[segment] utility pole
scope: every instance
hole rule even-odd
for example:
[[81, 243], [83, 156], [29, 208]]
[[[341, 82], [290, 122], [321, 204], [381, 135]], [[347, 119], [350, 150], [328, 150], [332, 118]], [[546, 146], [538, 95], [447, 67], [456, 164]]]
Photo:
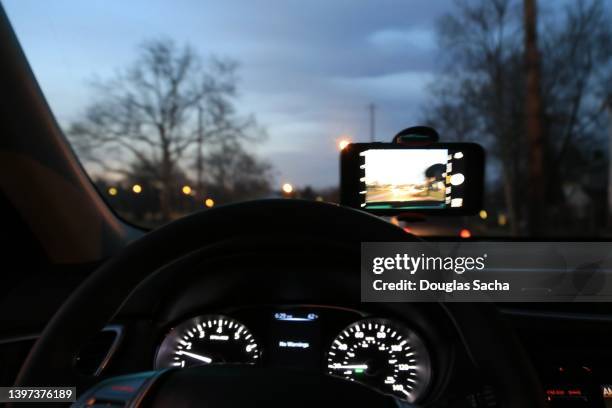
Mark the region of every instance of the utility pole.
[[609, 143], [608, 160], [608, 204], [607, 208], [608, 226], [612, 228], [612, 93], [607, 96], [607, 99], [604, 103], [604, 107], [607, 111], [608, 117], [608, 145]]
[[202, 124], [203, 116], [202, 107], [198, 105], [197, 126], [197, 142], [196, 173], [196, 193], [202, 195], [203, 193], [203, 137], [204, 139], [203, 130], [203, 122]]
[[376, 106], [374, 103], [370, 103], [368, 106], [370, 117], [370, 142], [374, 142], [375, 140], [375, 122]]
[[528, 163], [529, 174], [528, 203], [529, 210], [528, 217], [530, 234], [543, 234], [545, 202], [546, 198], [545, 157], [546, 142], [542, 124], [542, 111], [540, 57], [537, 41], [537, 0], [524, 0], [524, 24], [526, 95], [525, 107], [526, 117], [526, 130], [529, 150]]

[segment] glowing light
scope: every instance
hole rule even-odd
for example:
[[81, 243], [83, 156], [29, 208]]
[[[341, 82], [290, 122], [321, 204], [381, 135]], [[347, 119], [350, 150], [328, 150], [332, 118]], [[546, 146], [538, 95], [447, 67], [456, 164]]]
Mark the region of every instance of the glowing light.
[[351, 142], [351, 140], [349, 139], [341, 139], [338, 143], [338, 149], [341, 151], [345, 149]]
[[287, 194], [291, 194], [292, 193], [294, 189], [292, 185], [288, 183], [286, 183], [282, 185], [282, 191]]
[[112, 196], [115, 196], [119, 193], [118, 192], [117, 188], [113, 187], [110, 187], [108, 190], [108, 194]]
[[463, 203], [463, 199], [461, 198], [453, 198], [455, 199], [451, 199], [451, 207], [455, 207], [454, 208], [458, 207], [462, 207]]
[[325, 199], [321, 196], [317, 196], [316, 199], [316, 201], [321, 202], [325, 201], [323, 200]]
[[214, 200], [211, 198], [206, 198], [204, 201], [204, 205], [208, 208], [212, 208], [215, 204]]
[[459, 234], [461, 238], [462, 238], [466, 239], [471, 237], [472, 235], [469, 229], [462, 229]]
[[182, 187], [182, 193], [186, 195], [190, 195], [192, 192], [192, 188], [188, 185], [186, 185]]
[[484, 220], [487, 219], [488, 215], [487, 211], [483, 209], [479, 213], [480, 218]]
[[463, 174], [459, 173], [457, 173], [450, 176], [450, 183], [455, 186], [460, 185], [464, 182], [465, 178]]
[[507, 223], [508, 222], [507, 217], [505, 214], [502, 213], [498, 215], [498, 224], [501, 226], [505, 226]]
[[142, 191], [142, 186], [138, 184], [134, 184], [132, 187], [132, 191], [136, 194], [140, 194]]

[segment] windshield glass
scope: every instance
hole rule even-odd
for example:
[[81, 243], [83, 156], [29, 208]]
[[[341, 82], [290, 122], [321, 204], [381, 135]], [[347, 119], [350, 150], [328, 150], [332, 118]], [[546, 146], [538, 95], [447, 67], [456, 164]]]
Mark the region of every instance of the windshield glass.
[[[581, 0], [347, 1], [286, 1], [263, 4], [251, 1], [107, 1], [103, 2], [3, 0], [3, 4], [55, 116], [92, 179], [109, 204], [125, 219], [149, 228], [194, 211], [243, 200], [271, 197], [300, 198], [338, 202], [338, 152], [344, 142], [389, 141], [402, 128], [425, 123], [438, 129], [442, 141], [476, 142], [484, 146], [487, 154], [485, 205], [479, 215], [452, 221], [446, 218], [409, 227], [422, 234], [492, 236], [608, 236], [612, 203], [610, 144], [612, 137], [612, 0]], [[540, 159], [544, 175], [534, 175], [529, 163]], [[534, 219], [532, 197], [539, 197], [543, 208]], [[537, 14], [525, 13], [530, 3], [537, 5]], [[534, 145], [528, 134], [541, 135]], [[525, 35], [535, 26], [537, 35]]]

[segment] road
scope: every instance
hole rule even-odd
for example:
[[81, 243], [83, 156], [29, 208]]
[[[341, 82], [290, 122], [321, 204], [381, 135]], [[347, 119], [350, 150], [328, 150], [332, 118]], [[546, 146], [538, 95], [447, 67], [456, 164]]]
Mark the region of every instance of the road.
[[411, 184], [410, 185], [406, 185], [391, 187], [371, 187], [367, 189], [366, 198], [366, 202], [386, 202], [409, 201], [443, 201], [445, 197], [444, 190], [433, 191], [429, 191], [417, 185]]

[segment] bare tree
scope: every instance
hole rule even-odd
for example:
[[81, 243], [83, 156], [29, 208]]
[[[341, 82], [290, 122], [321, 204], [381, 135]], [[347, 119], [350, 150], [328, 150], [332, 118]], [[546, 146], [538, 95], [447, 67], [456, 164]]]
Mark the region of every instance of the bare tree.
[[440, 46], [446, 57], [446, 68], [434, 89], [436, 99], [427, 113], [427, 121], [437, 127], [446, 135], [453, 135], [460, 140], [472, 140], [489, 142], [489, 151], [500, 159], [502, 170], [503, 190], [512, 230], [516, 234], [518, 230], [518, 199], [517, 185], [519, 162], [523, 148], [523, 124], [515, 119], [523, 113], [516, 110], [523, 103], [517, 103], [522, 97], [521, 57], [520, 26], [516, 24], [518, 12], [511, 0], [486, 0], [474, 2], [457, 1], [457, 13], [444, 16], [438, 23]]
[[550, 140], [551, 148], [555, 159], [565, 161], [568, 157], [571, 145], [577, 143], [603, 141], [600, 134], [603, 117], [601, 107], [606, 97], [612, 90], [612, 20], [600, 0], [574, 2], [566, 8], [564, 24], [547, 23], [543, 31], [549, 35], [542, 36], [543, 72], [542, 79], [545, 117], [545, 126], [550, 134], [557, 136]]
[[[169, 39], [146, 41], [140, 48], [139, 58], [129, 67], [117, 73], [113, 79], [95, 82], [96, 99], [85, 111], [83, 117], [70, 125], [68, 134], [86, 162], [94, 163], [107, 175], [122, 177], [147, 176], [159, 190], [161, 211], [164, 220], [171, 217], [171, 199], [173, 192], [179, 188], [178, 182], [195, 167], [200, 189], [204, 183], [204, 164], [206, 156], [223, 144], [260, 141], [263, 134], [252, 117], [242, 118], [237, 115], [233, 104], [236, 93], [236, 62], [229, 60], [213, 58], [206, 62], [189, 46], [179, 47]], [[243, 158], [255, 159], [245, 153]]]
[[[462, 140], [476, 141], [487, 145], [489, 151], [500, 166], [505, 205], [511, 229], [514, 234], [529, 227], [526, 221], [530, 202], [522, 197], [527, 197], [530, 180], [528, 166], [531, 151], [526, 135], [526, 119], [527, 79], [525, 73], [525, 44], [523, 40], [523, 8], [520, 0], [457, 0], [455, 13], [444, 16], [440, 21], [438, 31], [445, 66], [432, 89], [435, 98], [425, 111], [426, 121], [436, 127], [444, 134]], [[553, 206], [561, 201], [560, 182], [574, 176], [569, 170], [579, 173], [589, 161], [584, 159], [601, 138], [602, 121], [601, 100], [612, 62], [610, 17], [601, 0], [569, 2], [565, 10], [541, 10], [539, 22], [539, 38], [542, 100], [540, 108], [543, 156], [547, 158], [546, 175], [545, 189], [547, 212], [552, 214]]]
[[233, 142], [224, 142], [220, 147], [205, 158], [208, 166], [209, 176], [216, 181], [209, 186], [211, 193], [215, 196], [224, 201], [228, 201], [233, 198], [238, 197], [241, 199], [251, 199], [258, 198], [262, 192], [269, 191], [268, 177], [261, 177], [270, 173], [272, 169], [268, 163], [259, 161], [245, 151], [241, 145]]

